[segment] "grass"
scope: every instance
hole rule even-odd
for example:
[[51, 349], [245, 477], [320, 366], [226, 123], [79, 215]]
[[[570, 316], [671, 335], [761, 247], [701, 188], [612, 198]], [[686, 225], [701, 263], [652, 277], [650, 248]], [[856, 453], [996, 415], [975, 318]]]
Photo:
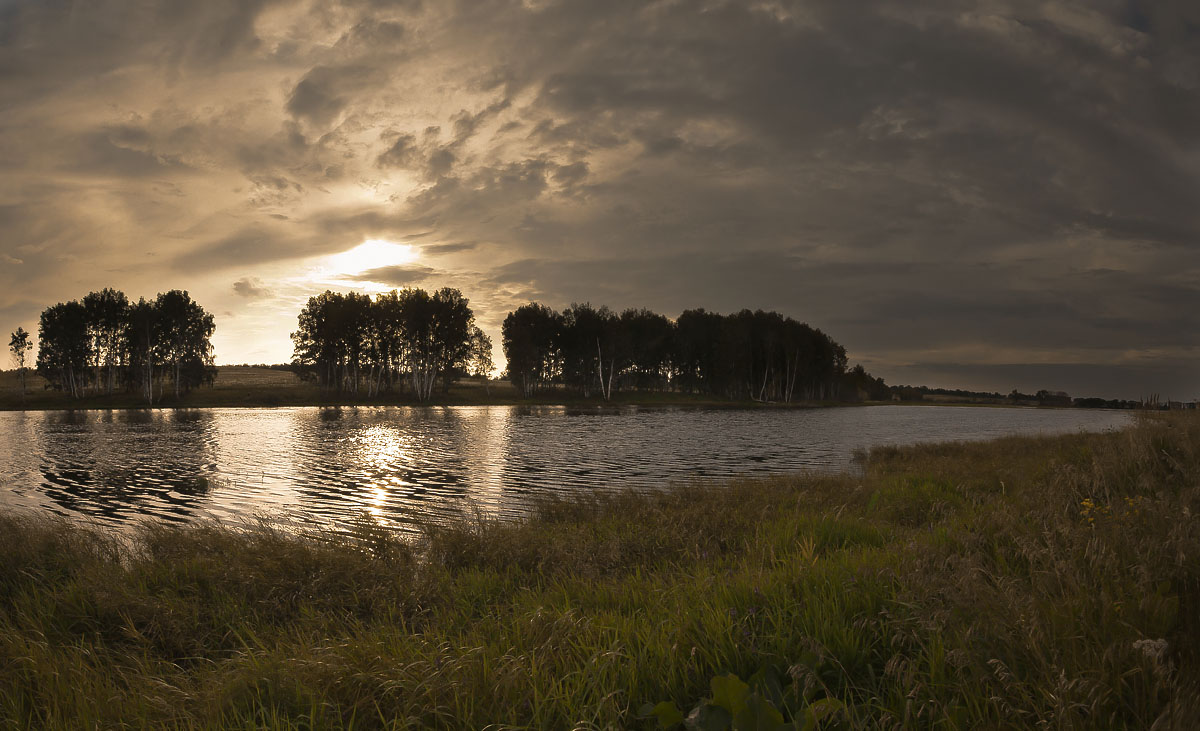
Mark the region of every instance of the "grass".
[[[373, 398], [348, 394], [331, 392], [304, 381], [288, 371], [242, 366], [220, 366], [213, 386], [198, 388], [176, 400], [169, 392], [154, 406], [192, 408], [363, 405], [413, 405], [419, 403], [408, 395], [388, 392]], [[756, 408], [788, 406], [812, 407], [832, 404], [811, 402], [786, 405], [724, 399], [708, 396], [666, 392], [656, 393], [636, 392], [616, 393], [611, 403], [596, 397], [586, 399], [569, 390], [548, 391], [526, 400], [508, 381], [492, 381], [486, 389], [479, 380], [463, 379], [453, 385], [447, 394], [436, 389], [429, 405], [559, 405], [583, 407], [634, 405]], [[26, 392], [23, 401], [16, 371], [0, 371], [0, 410], [115, 409], [139, 409], [147, 407], [144, 399], [133, 393], [91, 395], [81, 399], [48, 388], [45, 379], [32, 372], [27, 374]]]
[[684, 712], [729, 687], [726, 674], [781, 678], [773, 701], [790, 720], [832, 698], [845, 705], [823, 718], [825, 728], [1200, 728], [1200, 522], [1200, 419], [1190, 413], [1146, 417], [1126, 432], [881, 449], [871, 453], [861, 475], [784, 477], [545, 504], [526, 522], [479, 520], [424, 526], [417, 540], [404, 540], [365, 523], [345, 532], [300, 536], [261, 527], [146, 527], [129, 539], [65, 523], [10, 515], [0, 518], [0, 724], [15, 728], [653, 728], [657, 720], [639, 717], [645, 705], [669, 701]]

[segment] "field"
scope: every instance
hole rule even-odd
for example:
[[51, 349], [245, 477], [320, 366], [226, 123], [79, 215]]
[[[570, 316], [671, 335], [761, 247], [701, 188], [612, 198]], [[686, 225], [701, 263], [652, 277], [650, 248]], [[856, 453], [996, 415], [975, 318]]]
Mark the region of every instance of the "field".
[[675, 485], [659, 493], [546, 504], [528, 522], [502, 523], [481, 518], [453, 525], [425, 525], [418, 539], [404, 540], [365, 523], [341, 534], [291, 535], [262, 526], [146, 528], [131, 541], [58, 522], [11, 515], [0, 517], [0, 725], [16, 728], [679, 728], [686, 713], [704, 728], [1200, 728], [1200, 419], [1188, 413], [1146, 417], [1127, 432], [876, 450], [860, 475], [786, 477], [706, 487]]
[[[416, 403], [410, 396], [388, 392], [374, 398], [329, 392], [301, 380], [289, 371], [249, 366], [220, 366], [213, 386], [198, 388], [176, 400], [169, 394], [154, 406], [191, 408], [217, 407], [336, 405], [380, 405]], [[135, 394], [121, 393], [73, 399], [62, 393], [46, 388], [46, 381], [34, 373], [27, 374], [26, 397], [22, 400], [16, 372], [0, 372], [0, 410], [25, 409], [116, 408], [147, 408], [146, 401]], [[447, 394], [436, 389], [430, 403], [436, 405], [499, 405], [510, 404], [594, 406], [603, 403], [598, 397], [584, 399], [574, 392], [551, 390], [525, 400], [509, 381], [493, 380], [485, 387], [481, 380], [463, 379], [453, 385]], [[612, 403], [620, 404], [761, 407], [765, 405], [749, 401], [736, 401], [677, 393], [637, 393], [615, 393]]]

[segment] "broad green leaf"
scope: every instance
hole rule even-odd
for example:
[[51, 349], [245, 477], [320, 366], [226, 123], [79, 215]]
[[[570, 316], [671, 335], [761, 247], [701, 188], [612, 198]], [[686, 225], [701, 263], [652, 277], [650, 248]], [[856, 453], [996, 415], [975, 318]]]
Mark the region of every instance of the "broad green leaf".
[[647, 711], [642, 712], [642, 716], [653, 716], [657, 718], [659, 729], [669, 729], [684, 722], [684, 716], [673, 701], [664, 701], [655, 705]]
[[766, 698], [776, 708], [781, 710], [784, 706], [784, 689], [777, 672], [769, 666], [765, 666], [753, 674], [748, 681], [751, 689]]
[[813, 702], [806, 709], [804, 715], [804, 722], [801, 728], [805, 731], [811, 731], [815, 730], [820, 722], [837, 711], [845, 708], [845, 704], [836, 699], [826, 697]]
[[711, 686], [713, 694], [712, 704], [725, 709], [735, 716], [745, 708], [749, 690], [749, 686], [734, 674], [732, 673], [722, 676], [714, 676], [711, 681]]
[[764, 697], [757, 693], [753, 693], [748, 696], [745, 708], [734, 716], [733, 731], [778, 731], [785, 727], [782, 714]]
[[729, 731], [732, 723], [732, 715], [724, 708], [707, 703], [701, 703], [693, 709], [685, 721], [685, 727], [690, 731]]

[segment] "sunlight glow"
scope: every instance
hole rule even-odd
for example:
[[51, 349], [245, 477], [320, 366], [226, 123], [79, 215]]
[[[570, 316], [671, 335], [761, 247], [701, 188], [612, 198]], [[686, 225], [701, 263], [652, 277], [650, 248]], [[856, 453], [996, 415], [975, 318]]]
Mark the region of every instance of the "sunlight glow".
[[409, 264], [417, 259], [417, 250], [409, 245], [397, 243], [382, 239], [368, 239], [361, 244], [347, 251], [327, 257], [326, 264], [331, 271], [338, 274], [358, 274], [372, 269]]

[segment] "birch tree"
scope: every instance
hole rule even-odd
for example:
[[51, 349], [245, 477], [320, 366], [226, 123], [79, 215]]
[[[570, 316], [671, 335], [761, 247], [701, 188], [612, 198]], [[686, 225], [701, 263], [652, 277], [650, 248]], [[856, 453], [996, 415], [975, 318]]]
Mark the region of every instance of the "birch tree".
[[12, 333], [9, 346], [12, 362], [17, 371], [22, 405], [24, 405], [26, 389], [26, 368], [28, 355], [33, 346], [30, 340], [30, 334], [19, 326], [16, 331]]

